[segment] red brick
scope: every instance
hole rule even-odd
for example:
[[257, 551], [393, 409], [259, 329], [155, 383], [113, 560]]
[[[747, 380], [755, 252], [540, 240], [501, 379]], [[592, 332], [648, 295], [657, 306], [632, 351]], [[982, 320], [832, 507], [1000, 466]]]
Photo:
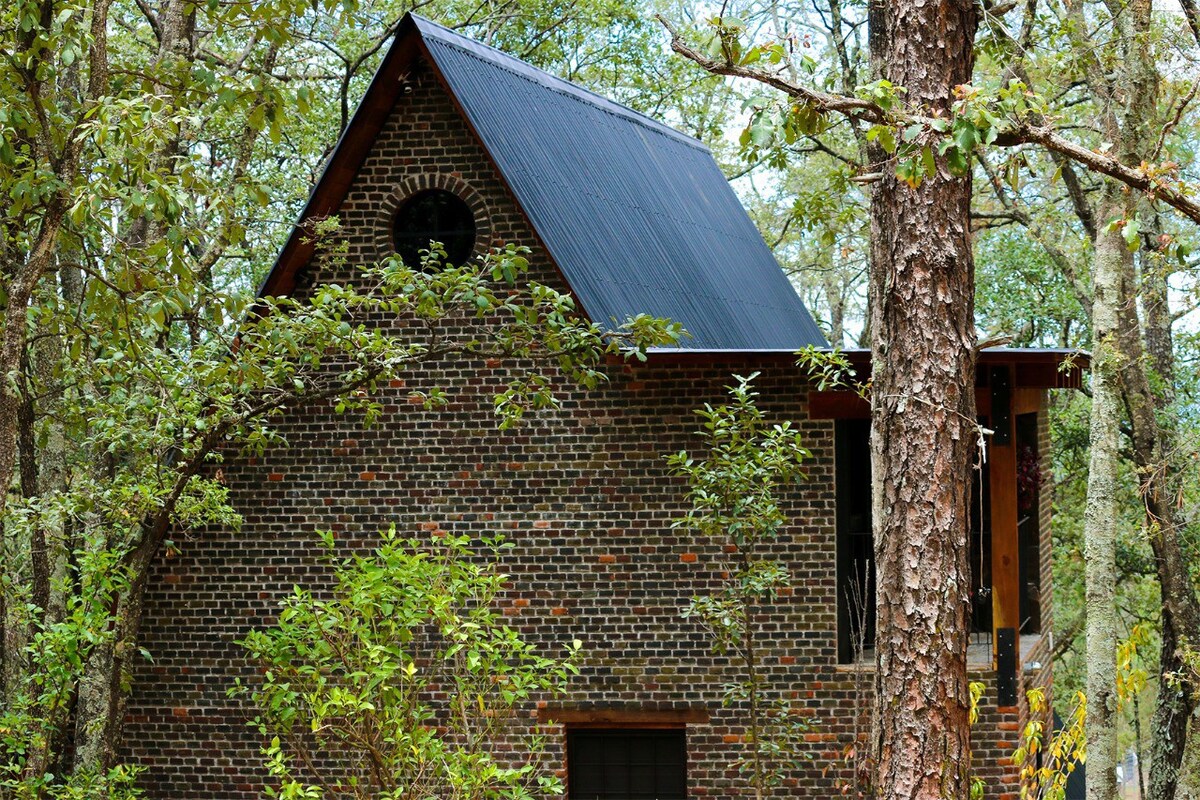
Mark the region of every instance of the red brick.
[[[562, 698], [531, 700], [518, 717], [524, 726], [539, 706], [639, 709], [704, 707], [711, 720], [688, 725], [689, 795], [724, 799], [747, 796], [734, 761], [743, 751], [744, 716], [720, 703], [724, 685], [732, 675], [725, 658], [715, 658], [700, 623], [678, 616], [692, 596], [717, 590], [735, 547], [670, 525], [687, 510], [683, 485], [668, 475], [663, 456], [683, 448], [700, 452], [695, 407], [724, 401], [732, 373], [762, 372], [756, 383], [771, 421], [794, 420], [811, 452], [807, 480], [781, 492], [789, 526], [771, 547], [795, 578], [763, 612], [763, 662], [768, 683], [815, 721], [803, 753], [810, 758], [777, 797], [837, 797], [848, 772], [840, 754], [868, 729], [873, 678], [839, 671], [834, 654], [837, 603], [832, 422], [805, 419], [806, 390], [794, 365], [723, 354], [695, 363], [606, 364], [610, 380], [589, 392], [558, 384], [563, 406], [498, 434], [491, 395], [506, 381], [509, 362], [462, 359], [412, 370], [382, 389], [380, 421], [365, 430], [356, 416], [318, 408], [296, 412], [279, 423], [287, 444], [248, 458], [231, 448], [222, 467], [233, 505], [246, 518], [241, 531], [203, 530], [177, 537], [187, 579], [168, 584], [172, 564], [158, 563], [146, 604], [144, 629], [154, 665], [137, 663], [125, 755], [146, 767], [147, 796], [189, 800], [251, 800], [264, 782], [259, 736], [244, 725], [250, 710], [224, 694], [235, 676], [252, 676], [254, 668], [232, 642], [270, 621], [293, 585], [328, 586], [328, 575], [309, 531], [338, 529], [339, 550], [364, 551], [391, 522], [405, 535], [482, 537], [502, 532], [516, 545], [502, 554], [502, 571], [511, 576], [498, 601], [511, 623], [549, 653], [577, 635], [584, 641], [580, 674]], [[488, 209], [479, 242], [529, 244], [530, 278], [562, 291], [567, 288], [488, 158], [431, 76], [418, 74], [396, 114], [386, 123], [340, 212], [350, 256], [337, 272], [301, 276], [298, 297], [315, 281], [354, 282], [353, 264], [377, 262], [392, 221], [386, 209], [410, 183], [432, 175], [447, 181], [453, 171]], [[973, 734], [977, 769], [987, 757], [988, 800], [995, 800], [1016, 773], [996, 760], [1015, 732], [1001, 727], [1026, 719], [1016, 708], [997, 713], [993, 677], [989, 691]], [[409, 388], [447, 387], [450, 407], [427, 413]], [[561, 772], [565, 744], [561, 727], [549, 730], [547, 762]], [[362, 467], [329, 465], [333, 451], [369, 466], [376, 479], [344, 480]], [[1042, 560], [1044, 625], [1049, 628], [1049, 556]], [[1051, 491], [1042, 490], [1040, 515], [1048, 520]], [[175, 718], [185, 701], [198, 711], [185, 721]], [[1040, 422], [1042, 453], [1049, 453], [1048, 426]], [[389, 317], [368, 324], [394, 325]]]

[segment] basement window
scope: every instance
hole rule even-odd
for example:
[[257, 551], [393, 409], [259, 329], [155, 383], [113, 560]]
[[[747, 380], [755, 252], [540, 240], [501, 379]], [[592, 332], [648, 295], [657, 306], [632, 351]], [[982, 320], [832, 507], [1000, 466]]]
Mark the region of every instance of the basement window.
[[686, 737], [684, 729], [586, 729], [568, 730], [568, 800], [685, 800], [687, 796], [686, 781]]
[[397, 253], [406, 265], [413, 268], [421, 266], [421, 250], [428, 250], [432, 240], [441, 243], [447, 254], [448, 265], [459, 266], [467, 262], [474, 251], [477, 231], [474, 213], [463, 199], [454, 193], [440, 189], [428, 189], [413, 194], [402, 202], [395, 216], [393, 227], [394, 245]]

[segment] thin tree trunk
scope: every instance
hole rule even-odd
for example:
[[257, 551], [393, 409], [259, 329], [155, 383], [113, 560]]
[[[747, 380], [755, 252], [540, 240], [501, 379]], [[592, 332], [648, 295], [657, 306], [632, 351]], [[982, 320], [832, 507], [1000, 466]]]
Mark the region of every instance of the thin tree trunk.
[[[28, 307], [38, 284], [56, 262], [59, 236], [71, 196], [64, 187], [47, 200], [31, 248], [10, 261], [13, 275], [5, 287], [7, 298], [0, 331], [0, 521], [4, 515], [16, 465], [20, 408], [23, 400], [19, 391], [19, 371], [26, 355], [28, 334]], [[87, 92], [76, 129], [69, 130], [61, 153], [54, 153], [54, 141], [26, 142], [49, 163], [55, 164], [56, 176], [63, 187], [73, 186], [79, 177], [83, 140], [78, 129], [96, 101], [108, 92], [107, 22], [110, 0], [95, 0], [91, 10]], [[13, 701], [23, 662], [22, 643], [29, 638], [28, 626], [12, 607], [11, 598], [5, 598], [4, 611], [0, 616], [0, 699], [6, 706]], [[45, 52], [35, 50], [34, 44], [41, 32], [48, 32], [54, 23], [54, 3], [43, 3], [39, 22], [19, 37], [20, 60], [28, 57], [28, 89], [37, 99], [46, 93], [37, 72]], [[0, 552], [4, 556], [0, 568], [12, 586], [22, 585], [17, 553]], [[0, 537], [0, 549], [14, 544], [8, 535]]]
[[[877, 568], [877, 713], [874, 732], [875, 790], [879, 800], [942, 800], [967, 797], [969, 789], [969, 700], [966, 670], [967, 610], [969, 597], [967, 484], [976, 443], [974, 391], [975, 368], [974, 267], [969, 229], [971, 179], [951, 176], [944, 165], [915, 190], [900, 182], [876, 147], [871, 154], [885, 176], [874, 187], [871, 207], [872, 243], [870, 331], [873, 360], [872, 458], [875, 552]], [[904, 102], [947, 114], [955, 87], [970, 81], [978, 10], [972, 1], [873, 0], [870, 9], [871, 56], [875, 75], [905, 88]]]
[[[136, 638], [140, 627], [142, 602], [149, 566], [158, 549], [166, 524], [164, 515], [163, 521], [148, 521], [142, 525], [142, 541], [136, 544], [127, 566], [130, 586], [112, 598], [112, 634], [90, 651], [79, 682], [74, 737], [74, 770], [77, 774], [102, 773], [115, 765], [121, 736], [130, 668], [128, 654], [136, 651]], [[180, 0], [167, 0], [158, 17], [159, 45], [154, 64], [156, 75], [167, 66], [182, 70], [194, 60], [196, 29], [196, 10], [193, 4]], [[144, 216], [133, 220], [127, 235], [129, 242], [144, 246], [157, 240], [166, 232], [162, 224]], [[152, 157], [155, 171], [172, 170], [182, 134], [178, 132]], [[167, 92], [169, 88], [158, 82], [157, 88]]]
[[[1177, 648], [1200, 631], [1200, 610], [1188, 570], [1188, 561], [1178, 534], [1187, 525], [1176, 502], [1180, 477], [1188, 467], [1179, 463], [1175, 445], [1176, 410], [1170, 379], [1175, 367], [1170, 342], [1169, 315], [1150, 308], [1153, 303], [1165, 301], [1165, 292], [1154, 291], [1155, 277], [1143, 270], [1142, 293], [1147, 309], [1143, 351], [1143, 331], [1138, 317], [1132, 264], [1128, 264], [1122, 281], [1121, 330], [1122, 378], [1125, 402], [1130, 418], [1133, 458], [1141, 476], [1148, 540], [1152, 550], [1162, 598], [1162, 620], [1158, 699], [1152, 724], [1150, 800], [1174, 800], [1184, 754], [1188, 721], [1195, 709], [1195, 698], [1187, 691], [1171, 685], [1171, 677], [1183, 667]], [[1152, 383], [1146, 370], [1147, 356], [1159, 379]]]
[[1135, 693], [1132, 698], [1133, 721], [1135, 734], [1134, 747], [1136, 758], [1138, 793], [1139, 800], [1146, 800], [1146, 791], [1144, 777], [1143, 738], [1141, 720], [1141, 709], [1139, 697], [1139, 693]]
[[[1147, 531], [1162, 596], [1162, 646], [1160, 654], [1160, 689], [1151, 728], [1151, 772], [1149, 792], [1150, 800], [1175, 800], [1186, 745], [1188, 722], [1195, 710], [1195, 696], [1172, 687], [1170, 676], [1181, 667], [1178, 647], [1200, 631], [1200, 606], [1193, 588], [1179, 535], [1186, 523], [1176, 502], [1179, 478], [1190, 466], [1179, 462], [1175, 440], [1177, 412], [1173, 382], [1175, 369], [1166, 275], [1152, 258], [1144, 259], [1139, 282], [1132, 255], [1125, 247], [1120, 260], [1117, 348], [1124, 403], [1129, 415], [1133, 460], [1141, 477]], [[1120, 129], [1109, 131], [1121, 160], [1136, 165], [1156, 140], [1159, 75], [1154, 61], [1151, 0], [1132, 0], [1123, 7], [1117, 21], [1125, 53], [1113, 97], [1123, 103]], [[1138, 207], [1136, 198], [1126, 197], [1121, 208], [1112, 207], [1098, 217], [1097, 225], [1107, 225], [1116, 219], [1131, 219]], [[1143, 222], [1155, 222], [1151, 213], [1143, 213]], [[1139, 295], [1145, 322], [1139, 319]], [[1110, 232], [1097, 235], [1117, 239], [1116, 234]], [[1157, 227], [1147, 224], [1147, 236]]]
[[1179, 778], [1177, 794], [1179, 800], [1195, 800], [1200, 797], [1200, 736], [1194, 734], [1200, 730], [1200, 720], [1194, 714], [1191, 722], [1193, 735], [1187, 739], [1185, 746], [1185, 755]]
[[1174, 800], [1179, 795], [1181, 772], [1188, 740], [1188, 727], [1195, 709], [1187, 686], [1165, 680], [1162, 676], [1181, 672], [1184, 668], [1178, 654], [1178, 642], [1175, 637], [1176, 625], [1166, 619], [1170, 614], [1165, 612], [1160, 651], [1160, 678], [1157, 700], [1151, 722], [1150, 759], [1150, 777], [1147, 800]]
[[[1116, 786], [1117, 743], [1115, 722], [1116, 706], [1116, 649], [1115, 590], [1117, 579], [1115, 552], [1117, 522], [1118, 454], [1122, 415], [1119, 376], [1121, 354], [1119, 350], [1118, 312], [1120, 276], [1130, 253], [1119, 230], [1108, 228], [1097, 236], [1094, 270], [1092, 390], [1093, 394], [1090, 427], [1090, 461], [1084, 527], [1087, 679], [1087, 800], [1113, 800]], [[1125, 204], [1121, 189], [1108, 183], [1100, 219], [1124, 218]]]
[[840, 348], [844, 345], [845, 337], [844, 325], [845, 309], [845, 301], [843, 293], [841, 280], [830, 264], [823, 278], [823, 288], [830, 312], [830, 342], [836, 348]]

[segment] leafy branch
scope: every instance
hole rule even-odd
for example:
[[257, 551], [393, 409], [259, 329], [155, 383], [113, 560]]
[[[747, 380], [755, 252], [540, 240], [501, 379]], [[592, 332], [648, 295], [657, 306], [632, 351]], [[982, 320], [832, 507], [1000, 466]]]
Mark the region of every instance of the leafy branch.
[[741, 41], [746, 29], [739, 21], [721, 17], [710, 20], [715, 33], [706, 52], [689, 43], [672, 23], [659, 14], [658, 19], [670, 34], [672, 49], [711, 74], [752, 80], [777, 90], [792, 99], [787, 103], [769, 102], [754, 108], [744, 141], [751, 153], [778, 143], [792, 144], [801, 135], [815, 134], [828, 125], [826, 117], [833, 113], [870, 125], [867, 135], [895, 160], [896, 177], [914, 186], [938, 171], [937, 155], [951, 174], [966, 175], [977, 146], [1013, 147], [1034, 144], [1173, 207], [1193, 221], [1200, 222], [1200, 203], [1194, 197], [1196, 189], [1179, 178], [1179, 165], [1172, 162], [1127, 164], [1104, 148], [1092, 149], [1063, 137], [1050, 122], [1045, 101], [1015, 78], [986, 92], [970, 85], [960, 86], [950, 114], [944, 117], [904, 102], [905, 89], [882, 80], [856, 88], [856, 96], [825, 92], [802, 84], [780, 71], [759, 68], [758, 63], [779, 64], [787, 56], [781, 44], [748, 46]]
[[691, 509], [672, 524], [724, 543], [734, 562], [720, 588], [714, 593], [693, 598], [684, 616], [697, 618], [712, 634], [714, 652], [736, 658], [741, 674], [724, 688], [723, 703], [728, 707], [745, 706], [748, 718], [744, 741], [749, 751], [738, 767], [749, 776], [757, 799], [763, 797], [800, 763], [799, 744], [811, 726], [769, 683], [757, 635], [762, 609], [775, 601], [791, 581], [785, 563], [761, 557], [761, 549], [783, 532], [787, 519], [777, 497], [782, 487], [802, 477], [801, 466], [810, 453], [802, 447], [799, 433], [787, 422], [767, 427], [764, 413], [758, 408], [752, 383], [757, 373], [747, 377], [736, 376], [737, 383], [729, 388], [730, 402], [716, 407], [707, 404], [696, 412], [703, 422], [701, 434], [708, 448], [704, 457], [697, 459], [684, 450], [666, 458], [673, 473], [688, 480]]

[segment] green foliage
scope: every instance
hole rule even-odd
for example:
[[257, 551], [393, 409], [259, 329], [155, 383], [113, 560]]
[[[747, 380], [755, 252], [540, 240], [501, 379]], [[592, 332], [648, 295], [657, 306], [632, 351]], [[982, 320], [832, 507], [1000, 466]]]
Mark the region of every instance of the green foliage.
[[[324, 405], [370, 424], [381, 410], [375, 391], [416, 364], [439, 359], [513, 356], [516, 367], [494, 398], [502, 428], [553, 404], [562, 379], [590, 387], [602, 380], [601, 359], [644, 357], [644, 345], [674, 341], [682, 332], [643, 315], [610, 332], [586, 321], [565, 294], [526, 281], [524, 253], [504, 248], [480, 263], [447, 265], [437, 246], [423, 265], [347, 264], [332, 219], [314, 226], [320, 257], [311, 267], [353, 276], [353, 285], [314, 286], [304, 299], [254, 300], [254, 293], [403, 14], [419, 7], [407, 0], [268, 0], [264, 2], [15, 0], [0, 9], [0, 296], [8, 333], [27, 323], [1, 389], [21, 404], [19, 475], [0, 500], [0, 798], [70, 797], [122, 792], [132, 771], [114, 765], [120, 747], [108, 708], [121, 703], [139, 653], [137, 617], [149, 565], [160, 551], [183, 546], [189, 529], [205, 525], [237, 526], [219, 465], [226, 452], [283, 444], [274, 425], [296, 404]], [[658, 28], [629, 0], [584, 0], [569, 7], [544, 0], [523, 0], [500, 9], [453, 1], [419, 8], [423, 13], [556, 71], [626, 96], [641, 92], [648, 76], [679, 71], [658, 45]], [[446, 402], [445, 386], [414, 386], [430, 408]], [[11, 291], [23, 280], [31, 296], [10, 309]], [[376, 323], [400, 315], [414, 323], [386, 330]]]
[[[1081, 690], [1070, 693], [1064, 725], [1058, 730], [1046, 731], [1046, 721], [1052, 718], [1052, 713], [1042, 688], [1027, 691], [1030, 720], [1022, 731], [1020, 745], [1013, 753], [1013, 761], [1020, 768], [1021, 800], [1064, 800], [1068, 777], [1087, 761], [1087, 697]], [[1135, 625], [1127, 639], [1119, 645], [1117, 654], [1116, 695], [1119, 706], [1124, 707], [1144, 691], [1148, 675], [1139, 652], [1151, 644], [1147, 626]]]
[[[979, 234], [976, 246], [977, 288], [976, 292], [977, 316], [981, 330], [1005, 333], [1013, 337], [1010, 345], [1022, 347], [1085, 347], [1088, 334], [1085, 311], [1069, 279], [1061, 273], [1040, 244], [1020, 229], [1005, 227]], [[1083, 253], [1069, 252], [1070, 257], [1085, 258]]]
[[779, 504], [779, 492], [786, 485], [802, 477], [801, 464], [810, 455], [789, 422], [768, 426], [752, 385], [757, 373], [747, 377], [735, 376], [738, 382], [729, 388], [730, 403], [714, 407], [707, 404], [696, 412], [703, 421], [701, 433], [708, 451], [699, 459], [683, 451], [666, 458], [673, 473], [688, 480], [690, 511], [673, 525], [727, 545], [734, 553], [728, 575], [718, 592], [693, 598], [684, 615], [698, 619], [712, 635], [714, 652], [732, 657], [738, 665], [739, 678], [724, 688], [723, 704], [745, 709], [748, 717], [744, 741], [748, 751], [737, 763], [759, 795], [780, 783], [802, 760], [798, 746], [811, 725], [784, 696], [783, 687], [770, 686], [762, 668], [761, 642], [756, 638], [759, 611], [773, 604], [791, 581], [786, 565], [761, 553], [783, 531], [788, 519]]
[[251, 724], [270, 742], [262, 750], [274, 784], [267, 796], [285, 798], [520, 800], [560, 795], [563, 786], [539, 761], [546, 742], [516, 713], [531, 700], [557, 695], [576, 672], [580, 641], [570, 642], [562, 659], [541, 655], [504, 622], [495, 605], [509, 578], [496, 570], [496, 560], [508, 545], [496, 538], [473, 544], [466, 536], [422, 541], [401, 539], [392, 526], [369, 555], [338, 556], [333, 534], [323, 534], [324, 554], [334, 573], [330, 591], [297, 587], [285, 598], [275, 626], [248, 634], [242, 643], [262, 675], [232, 688], [231, 695], [249, 697], [260, 711]]
[[1042, 689], [1031, 689], [1027, 693], [1031, 719], [1022, 732], [1021, 745], [1014, 751], [1013, 760], [1020, 770], [1022, 800], [1064, 800], [1068, 777], [1086, 761], [1086, 721], [1087, 699], [1083, 692], [1076, 692], [1072, 697], [1073, 706], [1065, 718], [1065, 724], [1061, 729], [1047, 733], [1044, 721], [1052, 715]]
[[[381, 410], [377, 390], [418, 364], [444, 358], [477, 359], [513, 357], [521, 366], [494, 397], [501, 428], [514, 425], [529, 411], [556, 405], [554, 374], [587, 387], [602, 382], [601, 359], [642, 357], [647, 346], [673, 342], [682, 334], [677, 325], [641, 316], [610, 332], [580, 317], [570, 296], [523, 278], [528, 267], [521, 249], [507, 246], [474, 263], [447, 266], [436, 242], [417, 269], [392, 260], [362, 269], [353, 285], [318, 285], [307, 299], [264, 299], [236, 330], [225, 326], [224, 317], [180, 305], [177, 283], [123, 291], [102, 283], [91, 289], [118, 309], [117, 315], [80, 315], [73, 308], [50, 306], [38, 312], [42, 325], [73, 333], [54, 375], [72, 382], [55, 407], [56, 418], [76, 444], [73, 481], [62, 490], [9, 501], [4, 523], [9, 549], [3, 587], [9, 630], [26, 630], [25, 664], [0, 724], [0, 789], [21, 796], [68, 797], [98, 779], [85, 770], [30, 772], [29, 747], [51, 748], [68, 721], [75, 693], [118, 651], [136, 652], [131, 623], [123, 614], [168, 530], [185, 531], [204, 525], [238, 525], [217, 465], [228, 445], [256, 451], [283, 443], [274, 426], [290, 408], [318, 402], [371, 423]], [[54, 548], [70, 552], [69, 569], [54, 582], [52, 607], [36, 606], [28, 583], [12, 579], [30, 571], [29, 552], [14, 548], [38, 531], [51, 531]], [[210, 292], [208, 311], [226, 309], [234, 320], [247, 312], [237, 296]], [[340, 244], [322, 245], [323, 258], [343, 269]], [[430, 405], [445, 401], [443, 386], [418, 387]], [[412, 319], [416, 325], [385, 327], [377, 320]], [[102, 469], [87, 468], [91, 457]]]
[[[1046, 112], [1046, 102], [1020, 81], [1010, 78], [980, 87], [965, 84], [957, 88], [949, 116], [943, 116], [907, 102], [905, 88], [883, 79], [851, 86], [855, 97], [871, 104], [881, 117], [865, 128], [865, 141], [876, 143], [891, 160], [896, 176], [914, 188], [943, 169], [955, 177], [970, 173], [976, 147], [994, 144], [1001, 133], [1039, 118]], [[804, 137], [817, 137], [835, 122], [821, 108], [793, 97], [762, 95], [748, 98], [749, 120], [739, 139], [747, 159], [754, 160], [766, 157], [776, 168], [783, 168], [789, 157], [788, 148]], [[744, 20], [722, 15], [708, 21], [714, 34], [709, 40], [710, 55], [724, 63], [743, 68], [757, 66], [771, 71], [786, 63], [795, 79], [811, 80], [818, 71], [817, 60], [806, 54], [798, 54], [783, 41], [754, 42], [750, 27]]]
[[854, 391], [864, 398], [869, 395], [869, 382], [860, 382], [851, 363], [844, 353], [835, 348], [829, 351], [810, 345], [797, 352], [797, 365], [806, 372], [810, 382], [820, 391], [836, 389], [848, 389]]
[[[765, 414], [758, 407], [753, 382], [759, 373], [747, 377], [735, 376], [737, 383], [729, 388], [731, 402], [716, 407], [707, 404], [696, 412], [703, 422], [701, 433], [708, 447], [706, 458], [697, 459], [682, 451], [667, 458], [672, 471], [688, 479], [691, 510], [674, 524], [709, 537], [728, 538], [733, 545], [750, 547], [778, 536], [787, 521], [776, 497], [782, 486], [802, 477], [801, 462], [810, 455], [802, 446], [800, 435], [789, 422], [767, 426]], [[764, 597], [774, 592], [765, 586], [750, 593], [756, 597]]]
[[[128, 572], [102, 539], [91, 538], [72, 554], [73, 566], [61, 579], [74, 587], [66, 594], [62, 616], [48, 623], [42, 621], [42, 610], [32, 603], [28, 585], [3, 585], [8, 611], [35, 630], [27, 646], [30, 669], [17, 676], [17, 685], [12, 688], [11, 701], [0, 708], [0, 797], [16, 799], [83, 800], [104, 796], [113, 800], [133, 800], [141, 795], [135, 784], [141, 769], [136, 765], [118, 764], [107, 769], [83, 768], [64, 776], [48, 770], [31, 775], [25, 768], [29, 754], [40, 748], [52, 747], [62, 719], [68, 716], [75, 701], [74, 695], [91, 654], [113, 644], [115, 637], [111, 612], [111, 599], [128, 586]], [[20, 520], [27, 524], [36, 524], [29, 516], [11, 515], [8, 520]], [[66, 502], [57, 498], [51, 502]]]

